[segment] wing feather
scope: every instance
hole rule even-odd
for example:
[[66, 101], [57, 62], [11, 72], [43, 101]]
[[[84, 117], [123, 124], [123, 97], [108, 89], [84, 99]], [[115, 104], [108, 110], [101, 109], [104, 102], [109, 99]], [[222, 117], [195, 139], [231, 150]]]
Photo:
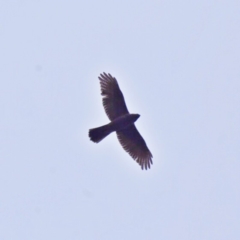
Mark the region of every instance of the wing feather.
[[138, 131], [134, 124], [132, 124], [132, 125], [122, 130], [118, 131], [117, 132], [117, 136], [120, 143], [124, 149], [124, 150], [128, 152], [133, 159], [140, 165], [142, 169], [148, 169], [152, 163], [152, 157], [153, 157], [144, 140]]
[[106, 113], [108, 117], [111, 121], [121, 116], [129, 113], [125, 102], [124, 97], [119, 87], [116, 79], [109, 74], [104, 73], [99, 75], [99, 77], [101, 89], [101, 94], [103, 97], [103, 105]]

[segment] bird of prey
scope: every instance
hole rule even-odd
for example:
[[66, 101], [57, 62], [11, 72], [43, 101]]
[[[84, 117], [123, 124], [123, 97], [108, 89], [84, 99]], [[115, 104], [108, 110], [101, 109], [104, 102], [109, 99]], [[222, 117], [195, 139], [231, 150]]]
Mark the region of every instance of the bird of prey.
[[109, 124], [97, 128], [89, 129], [89, 136], [92, 141], [96, 143], [100, 142], [104, 138], [111, 133], [116, 131], [117, 137], [119, 141], [122, 146], [130, 155], [141, 167], [143, 169], [148, 169], [152, 163], [152, 155], [146, 144], [144, 140], [138, 131], [134, 123], [140, 116], [139, 114], [130, 114], [128, 110], [125, 102], [124, 97], [120, 89], [116, 79], [109, 74], [103, 73], [98, 77], [100, 81], [102, 99], [104, 108], [107, 115], [110, 120]]

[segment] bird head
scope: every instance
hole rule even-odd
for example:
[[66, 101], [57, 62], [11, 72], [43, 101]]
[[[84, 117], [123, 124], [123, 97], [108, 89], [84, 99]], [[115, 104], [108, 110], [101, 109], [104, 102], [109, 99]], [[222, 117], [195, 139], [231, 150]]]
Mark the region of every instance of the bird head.
[[131, 114], [133, 119], [134, 119], [134, 123], [140, 116], [139, 114]]

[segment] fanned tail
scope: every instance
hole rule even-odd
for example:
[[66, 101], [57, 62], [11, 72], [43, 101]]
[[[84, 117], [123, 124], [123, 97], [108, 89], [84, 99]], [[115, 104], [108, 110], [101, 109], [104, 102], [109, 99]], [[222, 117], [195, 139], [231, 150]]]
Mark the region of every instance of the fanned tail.
[[89, 131], [89, 136], [92, 141], [96, 143], [100, 142], [102, 140], [108, 135], [112, 132], [112, 131], [108, 125], [105, 125], [97, 128], [91, 129]]

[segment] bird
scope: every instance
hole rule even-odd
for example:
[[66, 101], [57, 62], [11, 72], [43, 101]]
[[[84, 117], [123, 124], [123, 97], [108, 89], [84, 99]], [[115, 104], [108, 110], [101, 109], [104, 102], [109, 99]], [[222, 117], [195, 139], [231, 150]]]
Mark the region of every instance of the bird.
[[105, 111], [110, 121], [111, 122], [100, 127], [89, 129], [89, 137], [92, 142], [98, 143], [111, 133], [116, 132], [117, 137], [120, 143], [123, 148], [141, 167], [141, 169], [146, 170], [150, 168], [152, 161], [153, 156], [147, 146], [145, 141], [138, 131], [134, 123], [141, 116], [138, 114], [130, 114], [127, 108], [124, 98], [117, 81], [110, 73], [106, 74], [104, 71], [98, 78], [100, 80], [101, 94], [103, 96], [102, 100]]

